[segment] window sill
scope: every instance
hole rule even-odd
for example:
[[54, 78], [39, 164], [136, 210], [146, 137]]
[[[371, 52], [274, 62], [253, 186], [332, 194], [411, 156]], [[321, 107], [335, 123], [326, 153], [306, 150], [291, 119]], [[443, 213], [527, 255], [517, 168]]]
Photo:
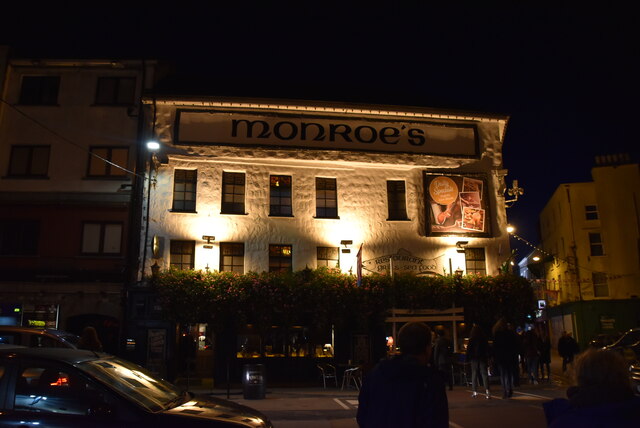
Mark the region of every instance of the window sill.
[[335, 220], [339, 220], [340, 218], [339, 216], [333, 217], [321, 217], [315, 216], [312, 218], [317, 219], [324, 219]]
[[294, 218], [294, 215], [279, 215], [269, 214], [269, 217], [276, 218]]
[[7, 179], [26, 180], [50, 180], [50, 176], [34, 175], [10, 175], [6, 176], [3, 176], [2, 179]]
[[226, 212], [220, 212], [221, 215], [238, 215], [245, 216], [249, 214], [247, 213], [242, 213]]
[[78, 256], [78, 258], [85, 259], [97, 258], [104, 259], [124, 259], [123, 255], [121, 254], [114, 254], [94, 253], [83, 253]]
[[197, 211], [193, 210], [181, 210], [169, 209], [168, 212], [177, 213], [198, 214], [197, 213]]
[[131, 178], [125, 175], [121, 176], [87, 176], [83, 177], [83, 180], [92, 181], [131, 181]]
[[413, 220], [406, 218], [389, 218], [385, 220], [387, 221], [402, 222], [410, 222]]

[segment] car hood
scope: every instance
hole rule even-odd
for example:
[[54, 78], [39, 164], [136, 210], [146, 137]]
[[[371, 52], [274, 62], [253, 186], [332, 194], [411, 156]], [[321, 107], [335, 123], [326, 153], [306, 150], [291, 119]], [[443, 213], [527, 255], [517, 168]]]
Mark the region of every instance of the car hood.
[[272, 424], [266, 416], [254, 409], [226, 400], [220, 398], [198, 395], [193, 397], [181, 405], [171, 409], [161, 412], [173, 416], [183, 416], [193, 418], [198, 418], [212, 420], [218, 420], [236, 423], [240, 426], [267, 428], [271, 428]]

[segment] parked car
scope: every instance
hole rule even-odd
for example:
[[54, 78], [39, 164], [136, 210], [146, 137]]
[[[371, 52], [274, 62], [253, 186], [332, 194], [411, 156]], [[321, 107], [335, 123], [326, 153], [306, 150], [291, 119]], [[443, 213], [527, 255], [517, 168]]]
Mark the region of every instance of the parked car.
[[602, 333], [604, 334], [599, 334], [594, 337], [591, 341], [589, 341], [588, 345], [595, 348], [601, 348], [608, 345], [612, 344], [618, 340], [622, 335], [619, 333]]
[[0, 326], [0, 343], [5, 344], [17, 345], [29, 347], [47, 347], [77, 348], [79, 337], [72, 333], [60, 330], [52, 329], [43, 329], [21, 326]]
[[630, 375], [634, 391], [636, 395], [640, 395], [640, 362], [637, 361], [629, 367]]
[[181, 391], [166, 381], [157, 377], [141, 367], [112, 355], [90, 351], [58, 348], [14, 348], [0, 351], [0, 427], [30, 426], [91, 427], [202, 427], [254, 427], [273, 428], [267, 417], [255, 410], [223, 399], [200, 396]]
[[613, 350], [621, 353], [629, 363], [640, 360], [640, 326], [627, 331], [615, 342], [602, 348], [605, 350]]

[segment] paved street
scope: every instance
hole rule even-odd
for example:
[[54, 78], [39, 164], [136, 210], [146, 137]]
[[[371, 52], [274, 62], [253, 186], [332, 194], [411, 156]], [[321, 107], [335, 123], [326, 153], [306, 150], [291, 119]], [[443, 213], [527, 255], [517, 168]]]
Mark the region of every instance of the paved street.
[[[497, 427], [540, 428], [547, 427], [541, 403], [554, 398], [564, 397], [570, 379], [560, 374], [561, 361], [557, 355], [553, 355], [551, 364], [552, 382], [533, 385], [524, 383], [514, 390], [514, 396], [507, 400], [500, 399], [502, 392], [499, 383], [492, 382], [491, 386], [493, 397], [488, 400], [481, 396], [472, 399], [470, 387], [457, 385], [452, 391], [447, 391], [449, 402], [450, 428], [492, 428]], [[266, 414], [273, 422], [276, 428], [357, 428], [355, 417], [358, 404], [358, 392], [354, 389], [342, 390], [335, 388], [310, 387], [306, 388], [284, 388], [268, 387], [265, 399], [250, 400], [244, 399], [241, 389], [233, 389], [228, 399], [254, 408]], [[227, 398], [226, 391], [217, 390], [193, 389], [197, 392], [213, 395], [222, 398]]]

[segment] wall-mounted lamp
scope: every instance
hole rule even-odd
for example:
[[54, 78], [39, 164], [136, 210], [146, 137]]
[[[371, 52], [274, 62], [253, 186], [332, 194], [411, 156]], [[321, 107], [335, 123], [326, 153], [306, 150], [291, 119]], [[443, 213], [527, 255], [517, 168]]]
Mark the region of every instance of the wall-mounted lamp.
[[351, 252], [348, 246], [353, 244], [353, 241], [351, 240], [341, 240], [340, 244], [345, 246], [345, 248], [341, 250], [341, 252], [347, 254]]
[[202, 239], [206, 241], [206, 244], [202, 247], [206, 249], [211, 249], [213, 248], [212, 241], [216, 240], [215, 239], [215, 236], [204, 235], [203, 234]]
[[156, 235], [153, 236], [152, 245], [152, 254], [153, 258], [157, 259], [162, 257], [164, 242], [164, 238], [160, 236]]
[[541, 259], [540, 257], [536, 255], [537, 256], [535, 256], [531, 259], [536, 262], [540, 261]]
[[459, 253], [465, 253], [465, 250], [464, 245], [465, 247], [468, 243], [468, 241], [460, 241], [456, 242], [456, 251]]
[[513, 199], [505, 200], [506, 209], [512, 206], [518, 199], [518, 197], [523, 195], [524, 193], [524, 189], [519, 187], [518, 185], [518, 181], [519, 180], [515, 179], [512, 182], [512, 187], [506, 190], [507, 194]]

